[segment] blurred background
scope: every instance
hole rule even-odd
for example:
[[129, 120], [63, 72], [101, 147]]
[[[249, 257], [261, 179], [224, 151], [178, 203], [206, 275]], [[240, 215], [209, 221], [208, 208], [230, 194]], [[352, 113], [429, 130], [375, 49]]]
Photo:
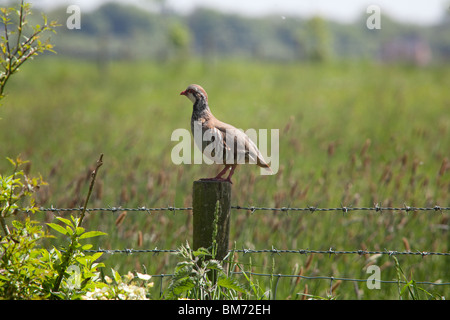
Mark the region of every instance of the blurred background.
[[[150, 59], [164, 60], [175, 58], [199, 56], [205, 59], [217, 59], [227, 57], [242, 57], [255, 59], [285, 61], [366, 59], [380, 61], [401, 61], [421, 65], [449, 60], [449, 44], [450, 4], [447, 0], [417, 1], [380, 1], [372, 2], [363, 0], [327, 1], [294, 1], [290, 0], [276, 1], [233, 1], [171, 0], [89, 1], [39, 0], [30, 2], [49, 16], [64, 24], [70, 15], [66, 11], [69, 5], [78, 5], [81, 12], [81, 30], [60, 29], [54, 39], [60, 55], [89, 59]], [[370, 30], [365, 24], [373, 12], [366, 12], [370, 5], [379, 6], [381, 13], [381, 30]]]

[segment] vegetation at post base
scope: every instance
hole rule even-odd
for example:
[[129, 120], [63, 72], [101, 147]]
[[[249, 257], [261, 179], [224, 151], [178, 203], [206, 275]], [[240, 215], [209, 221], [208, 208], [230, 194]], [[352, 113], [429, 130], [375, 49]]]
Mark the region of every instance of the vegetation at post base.
[[[205, 165], [174, 165], [170, 159], [172, 130], [189, 127], [191, 108], [178, 94], [189, 83], [199, 83], [207, 89], [210, 102], [220, 118], [242, 129], [280, 129], [280, 170], [275, 176], [260, 176], [257, 168], [242, 166], [237, 169], [232, 189], [232, 205], [267, 207], [444, 207], [449, 205], [450, 163], [449, 67], [445, 62], [446, 24], [410, 30], [383, 18], [381, 32], [375, 33], [349, 26], [354, 34], [346, 34], [346, 27], [315, 19], [309, 22], [315, 33], [303, 33], [305, 22], [288, 18], [249, 19], [200, 10], [184, 17], [168, 14], [163, 25], [158, 15], [141, 12], [138, 19], [131, 18], [114, 32], [96, 18], [99, 13], [107, 22], [134, 17], [135, 10], [124, 11], [111, 3], [83, 16], [82, 29], [77, 33], [62, 28], [46, 43], [44, 26], [52, 26], [38, 15], [25, 15], [29, 24], [22, 31], [40, 32], [41, 51], [28, 47], [28, 53], [56, 50], [20, 66], [20, 72], [11, 77], [14, 65], [23, 61], [27, 47], [17, 50], [17, 11], [2, 10], [3, 22], [9, 14], [9, 50], [2, 33], [2, 81], [4, 87], [0, 120], [0, 192], [1, 222], [0, 257], [0, 297], [7, 299], [161, 299], [196, 298], [241, 299], [448, 299], [450, 286], [423, 284], [448, 282], [450, 275], [446, 256], [305, 254], [297, 253], [241, 253], [237, 249], [295, 249], [448, 252], [449, 222], [448, 211], [316, 212], [231, 210], [230, 250], [225, 265], [210, 258], [214, 248], [193, 250], [186, 241], [192, 238], [192, 214], [187, 211], [124, 212], [121, 208], [191, 207], [193, 180], [216, 175], [218, 167]], [[380, 44], [391, 39], [396, 30], [429, 39], [438, 62], [427, 65], [371, 60]], [[89, 188], [94, 161], [103, 152], [107, 160], [96, 180], [88, 205], [92, 207], [116, 207], [116, 211], [88, 212], [78, 226]], [[371, 290], [362, 282], [307, 278], [320, 276], [353, 279], [367, 279], [369, 265], [380, 266], [382, 280], [396, 281]], [[106, 250], [121, 249], [179, 248], [177, 254], [152, 253], [112, 254]], [[77, 208], [76, 211], [43, 212], [40, 208]], [[147, 39], [138, 31], [150, 29]], [[255, 30], [265, 33], [254, 40]], [[57, 20], [64, 23], [65, 11]], [[217, 272], [216, 282], [208, 275]], [[342, 57], [358, 57], [354, 61]]]
[[[239, 294], [246, 293], [245, 289], [235, 280], [227, 275], [222, 265], [221, 261], [205, 258], [212, 255], [207, 249], [201, 248], [195, 251], [190, 248], [188, 243], [178, 249], [177, 255], [181, 255], [182, 261], [178, 263], [174, 271], [174, 274], [167, 289], [166, 299], [183, 298], [202, 300], [223, 299], [237, 299]], [[214, 281], [211, 273], [216, 272], [217, 281]]]
[[265, 296], [258, 284], [246, 275], [245, 271], [240, 271], [244, 276], [244, 282], [240, 282], [234, 275], [234, 270], [243, 270], [243, 267], [234, 261], [234, 251], [232, 250], [224, 257], [222, 261], [216, 259], [217, 247], [218, 225], [220, 210], [220, 205], [218, 200], [214, 214], [213, 227], [213, 231], [210, 248], [200, 248], [194, 251], [190, 246], [188, 242], [177, 249], [176, 255], [182, 258], [177, 264], [163, 298], [169, 299], [219, 300], [256, 299], [263, 299]]

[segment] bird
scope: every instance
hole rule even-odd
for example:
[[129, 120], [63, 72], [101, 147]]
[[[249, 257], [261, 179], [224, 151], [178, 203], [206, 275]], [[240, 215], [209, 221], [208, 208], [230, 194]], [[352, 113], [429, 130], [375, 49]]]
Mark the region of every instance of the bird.
[[[193, 104], [193, 110], [191, 118], [191, 130], [197, 146], [206, 157], [217, 163], [221, 163], [225, 165], [224, 169], [219, 172], [214, 178], [204, 178], [199, 180], [225, 181], [232, 183], [231, 179], [238, 164], [251, 163], [265, 169], [272, 173], [271, 167], [267, 163], [255, 144], [247, 134], [231, 125], [219, 120], [213, 115], [209, 106], [208, 96], [205, 90], [198, 84], [192, 84], [179, 94], [186, 96]], [[201, 141], [195, 140], [196, 125], [201, 126], [201, 133], [202, 137]], [[229, 171], [227, 178], [222, 177]], [[211, 138], [204, 141], [207, 136]]]

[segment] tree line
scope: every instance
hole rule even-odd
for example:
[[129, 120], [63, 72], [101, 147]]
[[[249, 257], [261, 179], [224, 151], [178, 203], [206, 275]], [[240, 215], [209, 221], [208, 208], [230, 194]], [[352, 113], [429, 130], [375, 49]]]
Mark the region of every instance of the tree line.
[[[181, 15], [169, 10], [162, 10], [156, 13], [140, 9], [134, 6], [115, 3], [106, 3], [95, 10], [81, 14], [81, 27], [78, 31], [61, 27], [54, 41], [59, 53], [86, 58], [132, 59], [149, 58], [164, 60], [171, 59], [182, 59], [198, 56], [208, 59], [231, 57], [238, 57], [265, 60], [290, 61], [300, 60], [322, 62], [337, 60], [362, 59], [366, 60], [401, 59], [408, 61], [429, 51], [430, 60], [441, 62], [450, 59], [450, 35], [447, 31], [450, 24], [450, 18], [446, 17], [438, 25], [424, 26], [398, 23], [387, 16], [381, 16], [381, 29], [370, 30], [365, 24], [369, 14], [362, 12], [358, 20], [348, 25], [328, 20], [318, 16], [306, 19], [295, 17], [275, 15], [255, 18], [223, 13], [209, 9], [200, 8], [187, 15]], [[49, 16], [63, 22], [67, 19], [66, 7], [49, 12]]]

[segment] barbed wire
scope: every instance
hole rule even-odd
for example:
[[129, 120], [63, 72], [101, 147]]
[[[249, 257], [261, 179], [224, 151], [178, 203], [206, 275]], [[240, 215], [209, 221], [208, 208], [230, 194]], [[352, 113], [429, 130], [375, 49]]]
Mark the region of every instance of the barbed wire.
[[[360, 207], [344, 206], [328, 208], [322, 208], [313, 206], [303, 207], [267, 207], [245, 206], [235, 205], [237, 206], [231, 206], [231, 209], [249, 211], [253, 213], [257, 211], [277, 211], [284, 212], [293, 211], [308, 212], [312, 213], [317, 212], [331, 212], [333, 211], [347, 213], [353, 211], [373, 211], [381, 213], [384, 211], [402, 211], [406, 212], [427, 211], [437, 212], [450, 211], [450, 207], [442, 207], [437, 205], [432, 207], [417, 207], [405, 205], [402, 207], [382, 207], [377, 204], [372, 207]], [[145, 206], [132, 208], [119, 206], [107, 206], [109, 207], [86, 208], [86, 212], [144, 212], [149, 213], [160, 211], [189, 211], [193, 209], [192, 207], [175, 207], [171, 206], [163, 207], [147, 207]], [[82, 211], [84, 207], [64, 208], [57, 208], [52, 206], [47, 208], [43, 207], [39, 207], [39, 211], [46, 212], [65, 212]]]
[[[192, 207], [173, 207], [169, 206], [167, 207], [159, 207], [149, 208], [144, 206], [142, 207], [128, 208], [119, 206], [117, 207], [114, 206], [110, 207], [86, 208], [86, 212], [120, 212], [118, 211], [125, 212], [145, 212], [150, 213], [153, 211], [185, 211], [192, 210]], [[57, 208], [52, 206], [48, 208], [42, 207], [39, 208], [39, 211], [44, 212], [68, 212], [83, 211], [84, 207], [62, 208]]]
[[[373, 254], [394, 256], [399, 255], [428, 256], [450, 256], [450, 253], [442, 252], [412, 251], [401, 251], [389, 250], [381, 251], [359, 250], [343, 251], [330, 248], [327, 250], [294, 249], [282, 249], [280, 250], [273, 247], [270, 249], [263, 249], [259, 250], [249, 249], [231, 249], [227, 251], [246, 254], [263, 253], [268, 253], [280, 255], [286, 253], [292, 253], [304, 255], [311, 254], [321, 254], [338, 255], [342, 254], [375, 255]], [[86, 253], [126, 254], [143, 253], [151, 253], [155, 254], [162, 253], [179, 253], [178, 249], [121, 249], [100, 249], [96, 249], [85, 250]]]
[[[297, 278], [309, 280], [321, 280], [338, 281], [361, 282], [366, 282], [367, 284], [368, 279], [361, 279], [349, 278], [330, 276], [308, 276], [296, 274], [291, 274], [259, 273], [248, 271], [242, 272], [244, 271], [230, 271], [230, 275], [248, 275], [265, 277], [282, 278]], [[433, 282], [429, 281], [415, 281], [415, 284], [442, 286], [450, 285], [450, 282], [442, 282], [439, 280]], [[371, 278], [370, 281], [382, 283], [393, 284], [407, 284], [407, 282], [403, 280], [384, 280], [373, 278]], [[175, 274], [156, 274], [150, 276], [154, 278], [158, 278], [173, 277]]]
[[450, 207], [443, 207], [439, 206], [429, 207], [414, 207], [405, 205], [402, 207], [382, 207], [377, 204], [373, 207], [357, 207], [345, 206], [330, 208], [323, 208], [312, 206], [302, 208], [282, 207], [273, 208], [271, 207], [261, 207], [249, 206], [245, 207], [239, 206], [232, 206], [231, 209], [246, 210], [253, 212], [258, 211], [279, 211], [283, 212], [290, 211], [304, 211], [314, 213], [314, 212], [335, 211], [346, 213], [352, 211], [373, 211], [377, 212], [388, 211], [403, 211], [407, 212], [416, 211], [433, 211], [438, 212], [446, 211], [450, 210]]
[[[310, 276], [290, 274], [291, 275], [285, 274], [273, 274], [275, 273], [269, 274], [265, 273], [245, 272], [229, 272], [232, 274], [244, 274], [248, 275], [268, 277], [281, 278], [298, 278], [312, 280], [325, 280], [336, 281], [340, 280], [340, 281], [363, 282], [367, 282], [369, 279], [360, 279], [348, 278], [329, 276]], [[405, 284], [408, 282], [401, 280], [383, 280], [371, 278], [370, 281], [378, 282], [382, 283], [399, 284]], [[450, 285], [450, 282], [443, 282], [437, 281], [433, 282], [429, 281], [415, 281], [416, 284], [441, 285]]]
[[429, 255], [446, 256], [450, 256], [450, 253], [441, 252], [413, 251], [402, 251], [388, 250], [382, 251], [358, 250], [348, 251], [334, 250], [332, 247], [327, 250], [311, 250], [307, 249], [283, 250], [279, 250], [275, 248], [271, 249], [267, 249], [257, 250], [250, 249], [232, 250], [235, 252], [247, 254], [256, 253], [264, 253], [279, 254], [283, 253], [308, 254], [327, 254], [331, 255], [348, 254], [356, 254], [360, 255], [373, 254], [394, 256], [397, 255], [413, 255], [420, 256], [424, 257]]
[[157, 249], [159, 248], [151, 249], [102, 249], [100, 248], [95, 250], [96, 249], [83, 250], [83, 252], [88, 253], [96, 253], [117, 254], [125, 254], [146, 253], [151, 253], [155, 254], [164, 253], [177, 253], [180, 251], [177, 249]]

